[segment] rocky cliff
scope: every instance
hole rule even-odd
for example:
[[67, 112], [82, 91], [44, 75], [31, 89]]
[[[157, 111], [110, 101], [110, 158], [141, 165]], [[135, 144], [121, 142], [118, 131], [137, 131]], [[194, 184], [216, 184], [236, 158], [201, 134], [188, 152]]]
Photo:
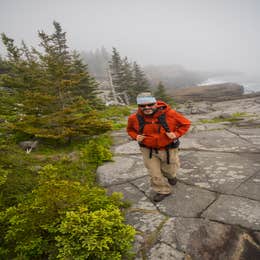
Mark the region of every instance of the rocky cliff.
[[230, 100], [238, 98], [242, 96], [244, 92], [244, 88], [240, 85], [235, 83], [225, 83], [221, 84], [209, 85], [193, 87], [188, 87], [179, 89], [175, 89], [168, 92], [176, 101], [181, 102], [189, 100], [198, 101], [206, 100], [211, 101], [226, 100]]

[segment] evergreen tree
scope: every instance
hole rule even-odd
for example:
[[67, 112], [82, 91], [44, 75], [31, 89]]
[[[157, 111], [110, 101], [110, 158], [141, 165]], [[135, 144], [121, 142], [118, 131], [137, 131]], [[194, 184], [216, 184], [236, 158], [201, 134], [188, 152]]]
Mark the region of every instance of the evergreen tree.
[[72, 67], [71, 72], [73, 75], [77, 75], [80, 76], [77, 80], [77, 87], [73, 90], [73, 94], [76, 96], [81, 96], [85, 99], [87, 99], [92, 106], [98, 108], [102, 107], [102, 102], [97, 96], [99, 93], [98, 88], [98, 84], [94, 78], [88, 73], [88, 65], [84, 63], [82, 59], [80, 58], [80, 54], [75, 51], [74, 51], [72, 55]]
[[124, 101], [125, 104], [128, 104], [133, 102], [134, 90], [134, 86], [135, 82], [134, 81], [134, 77], [131, 63], [129, 62], [127, 57], [126, 57], [120, 62], [122, 63], [121, 68], [119, 72], [119, 82], [117, 88], [116, 86], [116, 90], [121, 97]]
[[2, 39], [8, 51], [8, 58], [7, 62], [11, 72], [1, 76], [1, 83], [6, 89], [1, 91], [4, 97], [0, 100], [5, 102], [4, 106], [12, 108], [16, 115], [15, 121], [9, 122], [8, 127], [33, 136], [58, 139], [69, 138], [76, 135], [84, 134], [88, 135], [97, 134], [106, 131], [110, 126], [106, 123], [101, 121], [98, 117], [96, 112], [91, 108], [91, 104], [95, 104], [97, 101], [96, 93], [97, 87], [93, 79], [89, 75], [86, 68], [76, 54], [70, 54], [66, 41], [66, 33], [62, 31], [61, 27], [57, 22], [53, 22], [55, 32], [49, 35], [42, 31], [39, 34], [44, 52], [40, 52], [34, 49], [29, 50], [25, 44], [20, 48], [14, 45], [14, 41], [3, 34]]
[[125, 102], [122, 99], [120, 91], [121, 86], [122, 66], [122, 61], [119, 53], [116, 48], [113, 47], [112, 52], [111, 60], [109, 62], [109, 71], [108, 71], [110, 79], [111, 89], [111, 97], [113, 97], [114, 101], [116, 101], [121, 103]]
[[148, 91], [150, 90], [148, 81], [144, 73], [136, 62], [133, 63], [129, 62], [128, 58], [121, 59], [119, 52], [114, 48], [113, 49], [112, 59], [110, 63], [110, 69], [112, 73], [112, 78], [115, 89], [117, 95], [121, 97], [126, 104], [135, 103], [138, 93]]
[[133, 66], [134, 80], [135, 81], [134, 88], [134, 94], [135, 96], [139, 94], [137, 93], [143, 92], [150, 91], [149, 81], [147, 79], [144, 72], [141, 69], [139, 65], [135, 62], [134, 62]]
[[0, 57], [0, 74], [2, 74], [7, 73], [8, 69], [8, 67], [5, 61], [3, 60], [1, 56]]
[[109, 63], [109, 67], [111, 72], [113, 83], [116, 86], [114, 87], [119, 87], [120, 85], [120, 75], [122, 68], [122, 61], [119, 53], [114, 46], [112, 50], [112, 54], [111, 61]]
[[52, 87], [53, 95], [57, 96], [56, 105], [57, 109], [64, 109], [68, 105], [74, 102], [73, 97], [70, 93], [73, 88], [77, 85], [78, 81], [77, 75], [73, 74], [72, 67], [72, 56], [70, 55], [66, 41], [66, 33], [62, 31], [60, 24], [56, 22], [53, 23], [55, 30], [54, 34], [48, 35], [43, 31], [40, 31], [38, 34], [41, 40], [40, 44], [44, 49], [45, 54], [40, 56], [41, 64], [46, 67], [46, 77], [48, 87], [52, 81]]
[[157, 100], [161, 100], [167, 103], [172, 104], [173, 104], [173, 100], [166, 92], [166, 91], [165, 87], [161, 81], [160, 81], [157, 86], [156, 91], [155, 89], [154, 95]]
[[[5, 116], [6, 114], [10, 114], [12, 110], [13, 109], [11, 105], [6, 106], [5, 104], [10, 104], [12, 103], [11, 98], [12, 100], [12, 96], [11, 94], [7, 95], [6, 93], [4, 96], [3, 92], [8, 92], [8, 90], [3, 82], [2, 77], [4, 77], [4, 74], [7, 74], [10, 69], [6, 61], [0, 56], [0, 123], [1, 123], [5, 120]], [[1, 125], [0, 128], [1, 130]]]
[[[19, 117], [16, 119], [22, 120], [23, 115], [35, 114], [35, 115], [44, 113], [43, 100], [48, 103], [52, 100], [52, 96], [47, 94], [49, 92], [44, 89], [42, 91], [42, 76], [43, 72], [32, 53], [29, 56], [27, 46], [23, 43], [21, 49], [14, 45], [14, 40], [9, 38], [4, 34], [2, 34], [2, 40], [7, 49], [8, 55], [8, 59], [6, 62], [10, 68], [9, 72], [1, 76], [1, 85], [5, 88], [2, 91], [2, 98], [4, 98], [3, 104], [6, 108], [10, 109], [9, 114], [13, 111], [17, 113]], [[47, 110], [49, 109], [46, 105], [45, 107]], [[40, 105], [36, 105], [37, 102]]]

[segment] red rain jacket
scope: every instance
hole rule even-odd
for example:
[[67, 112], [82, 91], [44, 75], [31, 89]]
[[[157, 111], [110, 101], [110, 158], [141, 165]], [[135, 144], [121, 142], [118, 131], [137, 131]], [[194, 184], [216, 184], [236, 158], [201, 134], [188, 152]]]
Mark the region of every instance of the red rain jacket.
[[150, 123], [145, 124], [142, 135], [145, 135], [145, 137], [141, 144], [149, 148], [164, 149], [168, 145], [174, 141], [168, 137], [165, 130], [158, 122], [158, 116], [165, 112], [166, 117], [166, 121], [170, 129], [178, 138], [185, 134], [188, 130], [190, 126], [191, 122], [181, 114], [172, 109], [169, 105], [161, 101], [157, 101], [157, 111], [152, 115], [145, 115], [139, 107], [138, 111], [135, 113], [130, 115], [128, 119], [127, 132], [131, 138], [136, 139], [139, 129], [139, 123], [137, 118], [137, 114], [138, 113], [142, 115], [145, 121]]

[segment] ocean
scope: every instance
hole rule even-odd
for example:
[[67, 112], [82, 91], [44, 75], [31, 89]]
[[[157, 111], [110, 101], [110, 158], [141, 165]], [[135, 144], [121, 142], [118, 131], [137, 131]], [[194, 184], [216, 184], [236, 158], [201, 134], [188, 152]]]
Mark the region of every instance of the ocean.
[[244, 94], [254, 93], [255, 92], [259, 92], [260, 90], [260, 79], [255, 77], [250, 77], [242, 75], [224, 75], [226, 76], [221, 76], [211, 77], [204, 81], [196, 85], [199, 85], [197, 86], [204, 85], [218, 84], [225, 83], [236, 83], [243, 86], [244, 88]]

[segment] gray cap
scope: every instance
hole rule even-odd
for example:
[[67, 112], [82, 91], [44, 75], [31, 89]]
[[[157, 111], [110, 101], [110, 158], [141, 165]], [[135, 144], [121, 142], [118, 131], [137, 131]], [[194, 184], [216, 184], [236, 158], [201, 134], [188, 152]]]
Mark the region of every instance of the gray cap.
[[141, 104], [156, 103], [156, 101], [155, 96], [154, 98], [150, 92], [144, 92], [139, 94], [138, 94], [137, 98], [136, 101], [137, 99], [137, 104], [139, 105]]

